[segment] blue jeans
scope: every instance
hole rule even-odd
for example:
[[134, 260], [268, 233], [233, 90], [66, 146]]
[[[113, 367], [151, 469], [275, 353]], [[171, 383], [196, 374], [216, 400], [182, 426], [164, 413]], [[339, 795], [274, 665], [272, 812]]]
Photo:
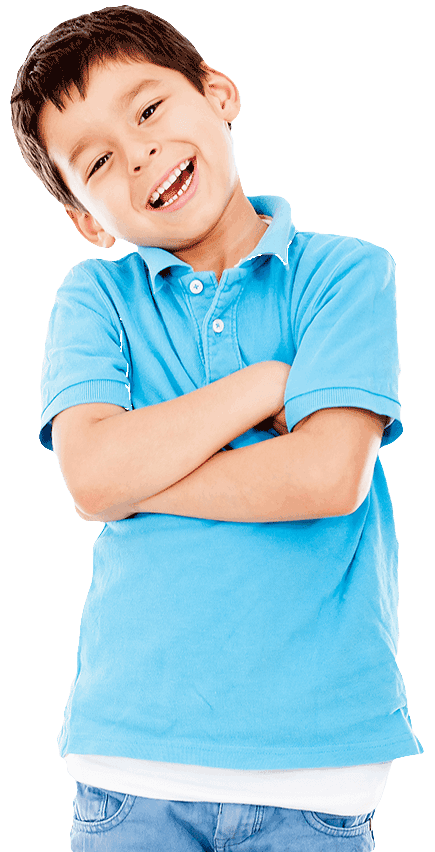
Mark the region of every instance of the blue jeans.
[[99, 789], [78, 783], [71, 837], [73, 852], [232, 852], [319, 852], [367, 852], [374, 849], [374, 839], [371, 827], [371, 814], [355, 816], [340, 816], [268, 806], [181, 802], [152, 799]]

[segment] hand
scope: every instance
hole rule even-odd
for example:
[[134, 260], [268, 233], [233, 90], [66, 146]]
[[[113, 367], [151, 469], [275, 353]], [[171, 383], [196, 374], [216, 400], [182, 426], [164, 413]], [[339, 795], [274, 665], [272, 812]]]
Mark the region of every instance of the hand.
[[280, 435], [288, 434], [288, 430], [285, 417], [285, 407], [282, 407], [272, 418], [272, 416], [261, 422], [253, 428], [257, 431], [269, 431], [273, 428]]
[[285, 405], [280, 410], [272, 419], [272, 427], [280, 435], [288, 434], [288, 430], [285, 415]]

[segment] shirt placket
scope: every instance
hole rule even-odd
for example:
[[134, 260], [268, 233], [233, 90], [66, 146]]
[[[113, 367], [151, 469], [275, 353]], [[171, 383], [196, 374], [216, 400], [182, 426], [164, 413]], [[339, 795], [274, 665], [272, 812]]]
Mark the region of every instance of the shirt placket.
[[[219, 283], [213, 273], [199, 273], [186, 284], [191, 308], [197, 321], [200, 331], [207, 384], [241, 369], [243, 365], [237, 335], [237, 305], [241, 294], [243, 273], [236, 270], [225, 270]], [[210, 286], [213, 290], [210, 302]]]

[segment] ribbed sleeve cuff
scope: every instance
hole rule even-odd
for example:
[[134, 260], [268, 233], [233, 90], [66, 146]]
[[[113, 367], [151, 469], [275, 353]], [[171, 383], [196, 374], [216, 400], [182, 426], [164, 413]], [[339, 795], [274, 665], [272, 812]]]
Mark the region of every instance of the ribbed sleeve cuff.
[[367, 409], [381, 415], [389, 416], [393, 420], [384, 430], [381, 446], [391, 443], [401, 435], [403, 428], [400, 418], [401, 410], [398, 402], [388, 397], [376, 394], [357, 388], [328, 388], [314, 391], [294, 397], [286, 397], [285, 402], [287, 427], [290, 432], [299, 421], [318, 410], [336, 407], [353, 407]]
[[92, 380], [87, 382], [79, 383], [63, 390], [47, 405], [42, 414], [41, 421], [40, 441], [46, 448], [52, 450], [51, 426], [53, 417], [67, 408], [82, 404], [95, 402], [112, 404], [120, 406], [128, 410], [132, 409], [129, 384], [111, 380]]

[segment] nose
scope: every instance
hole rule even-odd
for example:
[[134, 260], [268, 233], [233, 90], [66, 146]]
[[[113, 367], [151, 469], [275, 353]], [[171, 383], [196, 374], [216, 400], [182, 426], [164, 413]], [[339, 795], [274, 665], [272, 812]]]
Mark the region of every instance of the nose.
[[145, 143], [143, 140], [130, 144], [127, 151], [127, 155], [129, 172], [133, 174], [138, 174], [152, 162], [153, 158], [160, 152], [160, 147], [158, 143], [153, 142]]

